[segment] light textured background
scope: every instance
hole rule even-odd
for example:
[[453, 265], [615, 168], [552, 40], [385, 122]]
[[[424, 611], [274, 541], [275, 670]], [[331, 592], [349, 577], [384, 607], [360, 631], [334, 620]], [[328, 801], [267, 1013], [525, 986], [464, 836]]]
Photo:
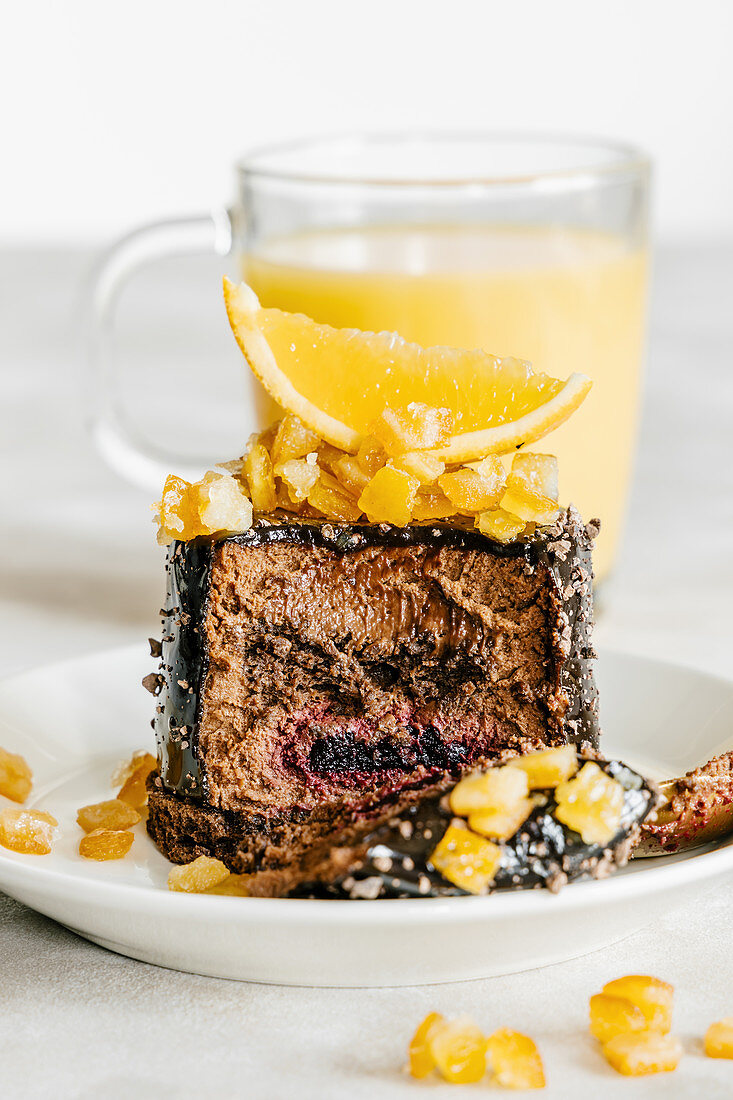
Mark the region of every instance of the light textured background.
[[250, 146], [331, 130], [415, 126], [572, 131], [631, 140], [649, 149], [658, 163], [657, 216], [664, 237], [733, 235], [733, 144], [731, 137], [733, 6], [726, 0], [617, 0], [613, 3], [589, 3], [585, 0], [367, 0], [129, 0], [116, 6], [92, 0], [37, 0], [32, 5], [5, 1], [0, 39], [1, 161], [0, 239], [75, 242], [117, 235], [141, 220], [202, 209], [231, 198], [231, 161]]

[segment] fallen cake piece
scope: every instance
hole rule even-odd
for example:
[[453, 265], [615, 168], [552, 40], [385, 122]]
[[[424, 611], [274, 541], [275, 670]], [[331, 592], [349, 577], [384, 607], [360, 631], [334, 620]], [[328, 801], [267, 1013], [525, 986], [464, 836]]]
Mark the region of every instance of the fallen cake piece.
[[597, 743], [597, 695], [592, 673], [591, 527], [570, 508], [552, 525], [514, 542], [500, 543], [461, 523], [396, 526], [302, 520], [283, 514], [259, 519], [250, 530], [229, 538], [173, 542], [167, 555], [168, 591], [155, 723], [161, 771], [150, 782], [148, 831], [171, 861], [184, 864], [201, 855], [215, 856], [237, 873], [263, 872], [261, 892], [284, 893], [300, 881], [332, 878], [349, 865], [364, 835], [420, 799], [446, 789], [467, 769], [552, 745]]

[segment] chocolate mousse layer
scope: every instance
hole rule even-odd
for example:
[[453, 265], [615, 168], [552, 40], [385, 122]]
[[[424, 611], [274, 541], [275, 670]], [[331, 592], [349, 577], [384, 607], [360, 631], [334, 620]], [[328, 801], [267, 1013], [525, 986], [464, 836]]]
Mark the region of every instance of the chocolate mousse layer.
[[237, 871], [269, 869], [305, 876], [298, 869], [327, 857], [332, 845], [348, 847], [379, 821], [453, 781], [469, 767], [568, 741], [597, 743], [597, 698], [591, 670], [592, 578], [590, 555], [593, 531], [570, 509], [556, 524], [523, 541], [500, 545], [468, 527], [430, 524], [399, 528], [388, 525], [340, 525], [273, 516], [243, 534], [216, 541], [173, 543], [167, 562], [168, 586], [156, 719], [160, 772], [150, 798], [149, 831], [168, 856], [179, 863], [211, 851]]

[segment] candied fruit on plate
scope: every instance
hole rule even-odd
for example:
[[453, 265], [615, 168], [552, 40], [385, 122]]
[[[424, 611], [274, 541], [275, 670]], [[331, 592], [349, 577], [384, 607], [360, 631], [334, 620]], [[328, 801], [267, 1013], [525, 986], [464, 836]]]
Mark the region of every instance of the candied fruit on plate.
[[525, 799], [528, 793], [528, 779], [524, 772], [510, 765], [506, 765], [464, 777], [455, 786], [450, 793], [449, 798], [450, 807], [453, 813], [464, 816], [474, 812], [486, 810], [510, 810]]
[[450, 823], [439, 843], [430, 856], [430, 861], [435, 869], [450, 882], [472, 894], [479, 894], [485, 891], [495, 877], [502, 855], [501, 848], [490, 841], [473, 833], [461, 822]]
[[22, 755], [11, 753], [0, 746], [0, 795], [17, 803], [24, 802], [32, 790], [32, 771]]
[[562, 782], [571, 778], [578, 771], [578, 762], [576, 749], [574, 745], [568, 744], [563, 746], [549, 749], [525, 755], [512, 760], [512, 766], [526, 772], [530, 789], [547, 788], [555, 788]]
[[100, 827], [93, 830], [82, 837], [79, 843], [79, 854], [85, 858], [97, 861], [107, 861], [121, 859], [129, 852], [134, 840], [134, 833], [127, 831]]
[[150, 774], [157, 766], [157, 759], [149, 753], [138, 753], [132, 759], [123, 773], [115, 773], [125, 775], [122, 785], [117, 795], [117, 799], [128, 804], [135, 809], [139, 809], [147, 803], [147, 780]]
[[603, 1045], [602, 1050], [607, 1061], [618, 1073], [630, 1076], [641, 1076], [676, 1070], [682, 1055], [682, 1047], [680, 1041], [675, 1037], [652, 1031], [635, 1033], [624, 1033], [616, 1036]]
[[43, 855], [51, 852], [58, 822], [52, 815], [44, 811], [32, 809], [19, 809], [9, 808], [0, 811], [0, 845], [15, 852], [24, 854]]
[[141, 820], [141, 816], [136, 809], [121, 799], [112, 799], [81, 807], [77, 813], [77, 823], [87, 834], [97, 829], [118, 830], [129, 829]]
[[492, 1083], [504, 1088], [519, 1090], [524, 1089], [528, 1090], [544, 1088], [546, 1083], [542, 1060], [538, 1048], [532, 1039], [521, 1033], [505, 1028], [501, 1028], [487, 1038], [486, 1044], [487, 1060], [493, 1074]]
[[554, 790], [557, 802], [556, 815], [557, 819], [580, 834], [585, 843], [606, 844], [618, 831], [624, 804], [624, 790], [619, 782], [604, 772], [595, 762], [586, 762], [576, 776], [559, 784]]
[[202, 893], [223, 883], [228, 879], [230, 873], [222, 861], [212, 857], [204, 856], [199, 856], [190, 863], [174, 867], [170, 872], [168, 878], [168, 888], [172, 891], [192, 893]]

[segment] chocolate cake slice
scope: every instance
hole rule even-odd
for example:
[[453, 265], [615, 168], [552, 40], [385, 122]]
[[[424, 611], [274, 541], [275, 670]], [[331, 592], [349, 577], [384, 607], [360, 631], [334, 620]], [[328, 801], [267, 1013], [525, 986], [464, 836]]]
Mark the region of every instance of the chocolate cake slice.
[[250, 530], [227, 538], [172, 543], [167, 554], [168, 590], [155, 724], [160, 772], [151, 782], [148, 831], [171, 861], [184, 864], [201, 854], [216, 855], [234, 872], [260, 872], [261, 893], [284, 893], [299, 882], [331, 878], [348, 867], [361, 838], [411, 805], [443, 790], [468, 768], [566, 742], [597, 744], [597, 696], [591, 668], [592, 591], [591, 548], [594, 533], [571, 508], [554, 524], [510, 544], [493, 541], [471, 527], [434, 523], [405, 527], [306, 520], [283, 514], [259, 519]]

